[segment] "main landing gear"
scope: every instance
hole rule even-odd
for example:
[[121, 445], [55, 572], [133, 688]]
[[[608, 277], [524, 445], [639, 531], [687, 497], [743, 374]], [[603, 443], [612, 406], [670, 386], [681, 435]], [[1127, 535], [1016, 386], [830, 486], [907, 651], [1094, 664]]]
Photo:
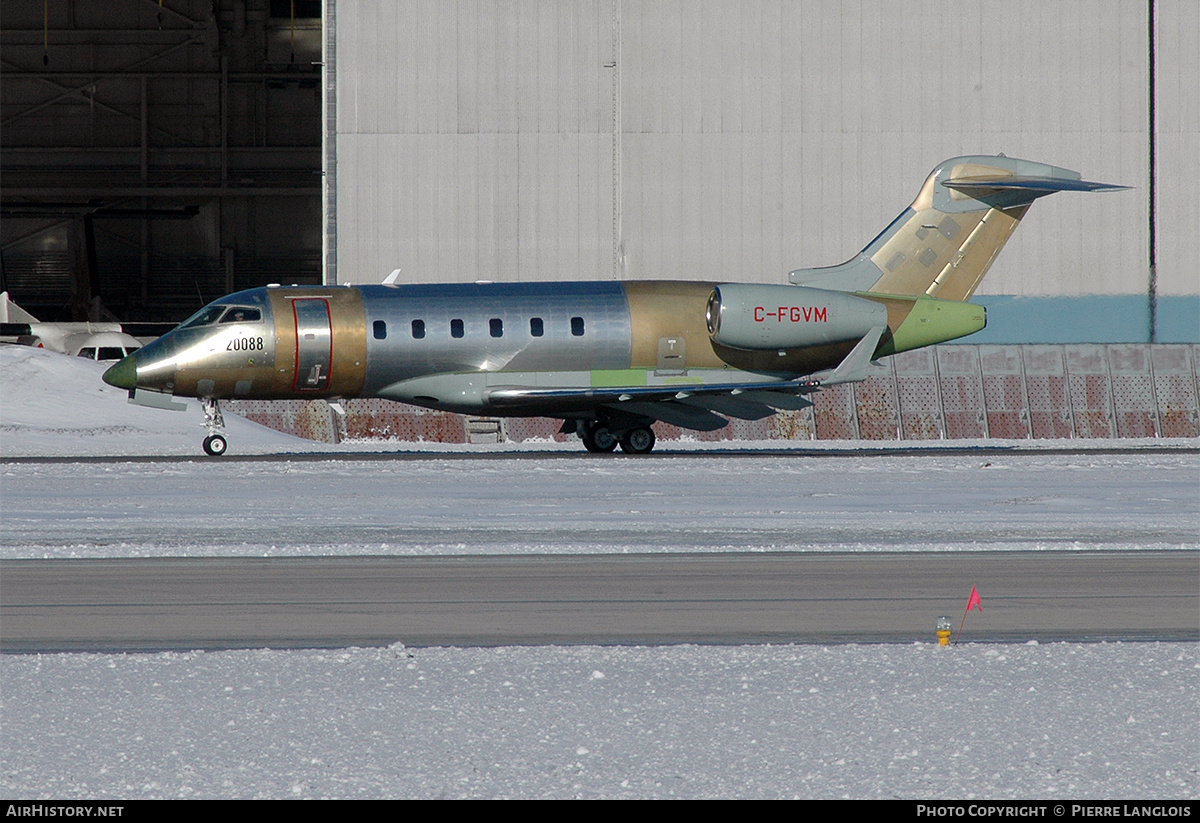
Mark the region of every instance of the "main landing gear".
[[653, 430], [647, 425], [637, 426], [623, 430], [617, 430], [605, 421], [581, 421], [577, 427], [577, 432], [587, 450], [594, 453], [610, 453], [619, 445], [625, 454], [647, 454], [653, 449], [656, 439]]
[[219, 456], [225, 453], [227, 449], [227, 439], [218, 431], [224, 428], [224, 421], [219, 405], [219, 401], [215, 398], [201, 398], [205, 418], [204, 425], [208, 432], [202, 443], [203, 451], [210, 456]]
[[647, 454], [653, 449], [656, 439], [654, 432], [648, 425], [628, 430], [620, 439], [621, 450], [629, 454]]
[[589, 421], [581, 424], [577, 431], [587, 451], [595, 453], [608, 453], [613, 451], [618, 443], [618, 439], [607, 426], [598, 421]]

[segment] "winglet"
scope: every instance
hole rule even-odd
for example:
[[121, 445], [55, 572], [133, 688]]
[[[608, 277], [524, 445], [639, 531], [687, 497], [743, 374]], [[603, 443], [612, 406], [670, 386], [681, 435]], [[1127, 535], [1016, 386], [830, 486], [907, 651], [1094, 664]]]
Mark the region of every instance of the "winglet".
[[836, 368], [830, 372], [822, 372], [813, 376], [823, 385], [834, 385], [844, 383], [861, 382], [870, 376], [871, 359], [887, 326], [875, 326], [870, 329]]
[[401, 272], [401, 268], [396, 268], [382, 281], [383, 285], [394, 285], [396, 282]]

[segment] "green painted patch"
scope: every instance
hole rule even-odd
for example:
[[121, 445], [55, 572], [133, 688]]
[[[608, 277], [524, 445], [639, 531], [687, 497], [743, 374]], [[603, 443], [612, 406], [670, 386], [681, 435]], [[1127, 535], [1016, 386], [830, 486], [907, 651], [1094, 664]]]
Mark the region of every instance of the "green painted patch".
[[646, 369], [625, 369], [623, 370], [591, 370], [591, 387], [596, 388], [609, 388], [629, 386], [648, 386], [648, 374]]
[[892, 330], [892, 337], [884, 343], [877, 356], [888, 355], [952, 340], [972, 334], [986, 327], [986, 313], [983, 307], [973, 303], [944, 300], [927, 297], [916, 298], [910, 313], [897, 329]]

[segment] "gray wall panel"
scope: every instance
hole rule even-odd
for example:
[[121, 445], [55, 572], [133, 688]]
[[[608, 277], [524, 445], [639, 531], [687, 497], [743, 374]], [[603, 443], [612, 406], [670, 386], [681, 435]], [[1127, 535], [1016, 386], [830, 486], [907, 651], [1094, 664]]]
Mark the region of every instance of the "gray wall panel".
[[1161, 294], [1195, 294], [1200, 277], [1200, 145], [1200, 93], [1197, 89], [1197, 80], [1200, 76], [1200, 4], [1189, 0], [1160, 0], [1158, 7], [1158, 150], [1159, 185], [1158, 194], [1159, 233], [1158, 238], [1158, 283]]
[[[1079, 169], [1089, 178], [1134, 186], [1125, 194], [1061, 195], [1038, 202], [980, 289], [985, 295], [1138, 294], [1146, 289], [1148, 252], [1147, 9], [1145, 2], [932, 2], [918, 6], [870, 0], [589, 0], [463, 0], [459, 2], [339, 0], [339, 270], [342, 278], [365, 282], [402, 265], [404, 281], [659, 278], [782, 281], [788, 268], [838, 263], [858, 250], [910, 201], [937, 161], [961, 153], [1000, 152]], [[1158, 4], [1160, 97], [1159, 284], [1163, 294], [1196, 294], [1197, 175], [1200, 3], [1163, 0]], [[613, 146], [615, 81], [622, 140]]]

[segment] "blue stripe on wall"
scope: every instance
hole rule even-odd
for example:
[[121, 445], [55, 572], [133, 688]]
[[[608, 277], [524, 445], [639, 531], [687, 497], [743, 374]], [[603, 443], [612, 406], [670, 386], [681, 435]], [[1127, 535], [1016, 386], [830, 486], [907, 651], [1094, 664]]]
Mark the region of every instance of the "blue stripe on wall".
[[[1143, 295], [1060, 297], [1020, 297], [1005, 295], [986, 295], [973, 297], [971, 302], [987, 307], [987, 329], [954, 342], [972, 344], [1149, 343], [1148, 299]], [[1200, 343], [1200, 296], [1159, 296], [1157, 304], [1158, 343]]]

